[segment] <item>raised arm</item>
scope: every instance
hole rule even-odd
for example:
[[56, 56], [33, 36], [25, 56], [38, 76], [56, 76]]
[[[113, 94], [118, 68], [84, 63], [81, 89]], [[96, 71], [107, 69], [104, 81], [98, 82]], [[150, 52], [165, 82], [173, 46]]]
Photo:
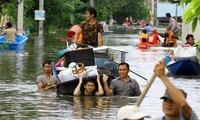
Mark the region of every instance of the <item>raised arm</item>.
[[95, 95], [100, 96], [104, 95], [104, 91], [100, 82], [100, 75], [98, 73], [97, 78], [98, 88], [98, 92], [95, 93]]
[[73, 93], [74, 96], [80, 96], [81, 94], [81, 86], [83, 81], [81, 76], [79, 79], [79, 82]]
[[192, 109], [187, 102], [182, 92], [177, 88], [175, 87], [177, 86], [173, 85], [171, 81], [166, 77], [165, 72], [165, 65], [164, 67], [165, 60], [161, 60], [163, 61], [160, 61], [160, 63], [156, 64], [154, 71], [155, 71], [157, 75], [162, 81], [166, 87], [169, 93], [172, 98], [173, 101], [178, 105], [182, 112], [185, 118], [186, 119], [190, 119], [190, 118], [192, 114]]
[[108, 75], [107, 77], [104, 73], [103, 76], [103, 81], [105, 94], [108, 96], [113, 94], [113, 90], [111, 90], [108, 86], [107, 82], [108, 78]]

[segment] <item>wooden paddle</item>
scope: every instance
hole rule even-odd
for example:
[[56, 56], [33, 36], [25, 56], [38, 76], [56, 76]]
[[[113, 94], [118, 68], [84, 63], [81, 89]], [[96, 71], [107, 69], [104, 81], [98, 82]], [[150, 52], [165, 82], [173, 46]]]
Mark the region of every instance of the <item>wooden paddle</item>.
[[142, 93], [139, 97], [135, 105], [139, 107], [141, 103], [149, 89], [156, 77], [157, 76], [155, 72], [154, 72], [151, 78], [148, 83], [145, 87], [145, 88]]

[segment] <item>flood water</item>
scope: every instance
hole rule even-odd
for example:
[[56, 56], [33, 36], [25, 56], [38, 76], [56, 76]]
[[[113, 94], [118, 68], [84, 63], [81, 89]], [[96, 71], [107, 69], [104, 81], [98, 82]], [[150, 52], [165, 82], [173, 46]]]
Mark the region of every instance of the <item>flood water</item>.
[[[61, 95], [56, 95], [58, 94], [50, 92], [42, 93], [38, 93], [35, 82], [37, 76], [42, 74], [42, 64], [44, 60], [50, 59], [56, 61], [58, 60], [57, 53], [66, 46], [65, 44], [60, 42], [60, 37], [54, 34], [43, 37], [35, 37], [31, 38], [26, 42], [25, 51], [7, 51], [0, 48], [0, 116], [0, 120], [15, 120], [13, 119], [22, 120], [65, 120], [82, 119], [115, 120], [116, 118], [117, 111], [121, 106], [129, 104], [134, 104], [137, 98], [133, 97], [121, 97], [117, 96], [107, 97], [108, 96], [100, 97], [77, 97]], [[131, 70], [147, 79], [147, 81], [131, 72], [129, 75], [137, 80], [142, 90], [143, 90], [148, 81], [151, 77], [155, 64], [165, 56], [167, 52], [162, 50], [143, 50], [137, 49], [136, 45], [138, 36], [136, 35], [109, 34], [109, 35], [104, 36], [104, 45], [113, 47], [127, 51], [126, 60], [130, 65]], [[178, 87], [184, 89], [188, 94], [187, 100], [199, 117], [200, 119], [200, 76], [169, 76], [170, 80]], [[161, 81], [157, 77], [144, 99], [140, 107], [143, 110], [151, 116], [151, 119], [159, 117], [163, 115], [162, 108], [162, 100], [159, 99], [163, 94], [165, 90], [165, 87]]]

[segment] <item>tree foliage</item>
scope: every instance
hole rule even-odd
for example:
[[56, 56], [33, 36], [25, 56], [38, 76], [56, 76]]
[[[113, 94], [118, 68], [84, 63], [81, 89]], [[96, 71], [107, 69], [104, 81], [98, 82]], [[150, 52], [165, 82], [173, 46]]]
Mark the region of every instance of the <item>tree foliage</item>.
[[118, 20], [122, 22], [121, 23], [125, 21], [123, 20], [127, 17], [132, 16], [133, 20], [135, 20], [135, 21], [143, 19], [148, 20], [150, 15], [150, 11], [147, 7], [147, 6], [144, 5], [144, 0], [132, 1], [134, 0], [128, 0], [126, 4], [124, 5], [114, 13], [114, 17]]
[[[88, 0], [44, 0], [44, 7], [45, 13], [44, 28], [46, 32], [66, 29], [73, 25], [73, 24], [77, 24], [84, 20], [85, 11], [90, 5], [90, 1]], [[144, 6], [144, 1], [146, 0], [137, 0], [139, 1], [131, 0], [92, 0], [94, 1], [94, 5], [98, 12], [97, 19], [100, 21], [108, 21], [110, 18], [110, 16], [113, 16], [116, 21], [119, 21], [119, 23], [123, 21], [125, 17], [130, 16], [137, 20], [138, 19], [145, 19], [147, 18], [149, 13], [148, 12], [147, 6]], [[37, 31], [38, 29], [38, 21], [34, 20], [34, 12], [35, 10], [39, 10], [39, 4], [40, 0], [24, 0], [24, 27], [26, 27], [30, 28], [32, 32]], [[12, 22], [17, 25], [17, 18], [18, 0], [0, 0], [0, 15], [7, 15], [13, 17]]]
[[189, 6], [185, 11], [182, 17], [183, 18], [183, 22], [187, 24], [187, 23], [192, 22], [192, 31], [193, 33], [196, 29], [197, 23], [200, 19], [200, 7], [199, 0], [182, 0], [181, 3], [182, 6], [189, 4]]

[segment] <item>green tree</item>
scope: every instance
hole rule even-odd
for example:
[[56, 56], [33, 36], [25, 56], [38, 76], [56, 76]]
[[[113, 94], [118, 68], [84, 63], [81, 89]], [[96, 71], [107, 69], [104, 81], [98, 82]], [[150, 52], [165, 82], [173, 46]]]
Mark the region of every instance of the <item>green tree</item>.
[[187, 23], [192, 22], [192, 31], [194, 32], [196, 29], [197, 24], [200, 19], [200, 14], [199, 10], [200, 12], [200, 7], [199, 0], [182, 0], [181, 3], [182, 6], [184, 6], [188, 4], [189, 4], [189, 6], [184, 12], [183, 17], [182, 15], [183, 21], [183, 22], [187, 24]]
[[95, 8], [97, 9], [98, 13], [97, 19], [100, 20], [109, 20], [111, 15], [112, 16], [113, 16], [115, 20], [119, 22], [121, 24], [124, 20], [124, 18], [131, 16], [136, 20], [141, 19], [147, 19], [149, 15], [149, 11], [147, 7], [144, 5], [144, 1], [146, 0], [140, 0], [136, 1], [132, 0], [104, 0], [102, 3], [102, 0], [96, 0], [95, 3]]
[[119, 10], [114, 13], [115, 20], [116, 18], [119, 22], [120, 23], [124, 22], [124, 19], [127, 17], [132, 16], [133, 20], [146, 19], [146, 20], [149, 19], [150, 14], [149, 12], [149, 8], [148, 10], [147, 6], [144, 5], [144, 1], [146, 0], [140, 0], [136, 1], [132, 0], [128, 0], [125, 6], [124, 4]]
[[[45, 19], [44, 22], [44, 32], [54, 31], [59, 30], [65, 31], [74, 24], [77, 24], [84, 20], [85, 11], [89, 6], [90, 8], [90, 1], [88, 0], [44, 0]], [[145, 0], [137, 0], [139, 1], [131, 0], [92, 0], [94, 3], [94, 5], [98, 12], [97, 19], [101, 21], [109, 20], [110, 19], [110, 15], [114, 16], [114, 19], [118, 21], [122, 22], [124, 18], [128, 16], [132, 16], [135, 20], [140, 19], [144, 19], [148, 17], [148, 10], [144, 4], [143, 4]], [[24, 0], [24, 27], [26, 27], [30, 28], [31, 32], [37, 32], [38, 28], [38, 21], [34, 20], [34, 11], [39, 9], [39, 1], [41, 0]], [[5, 15], [11, 16], [15, 25], [17, 22], [17, 16], [18, 2], [15, 0], [0, 0], [0, 14]]]
[[15, 18], [17, 17], [16, 12], [17, 14], [17, 9], [16, 8], [18, 4], [19, 3], [15, 1], [17, 0], [8, 0], [10, 1], [6, 0], [2, 0], [1, 2], [0, 0], [1, 8], [1, 13], [0, 11], [1, 15], [5, 15], [10, 16], [13, 18], [12, 21], [15, 25], [16, 23], [16, 19]]

